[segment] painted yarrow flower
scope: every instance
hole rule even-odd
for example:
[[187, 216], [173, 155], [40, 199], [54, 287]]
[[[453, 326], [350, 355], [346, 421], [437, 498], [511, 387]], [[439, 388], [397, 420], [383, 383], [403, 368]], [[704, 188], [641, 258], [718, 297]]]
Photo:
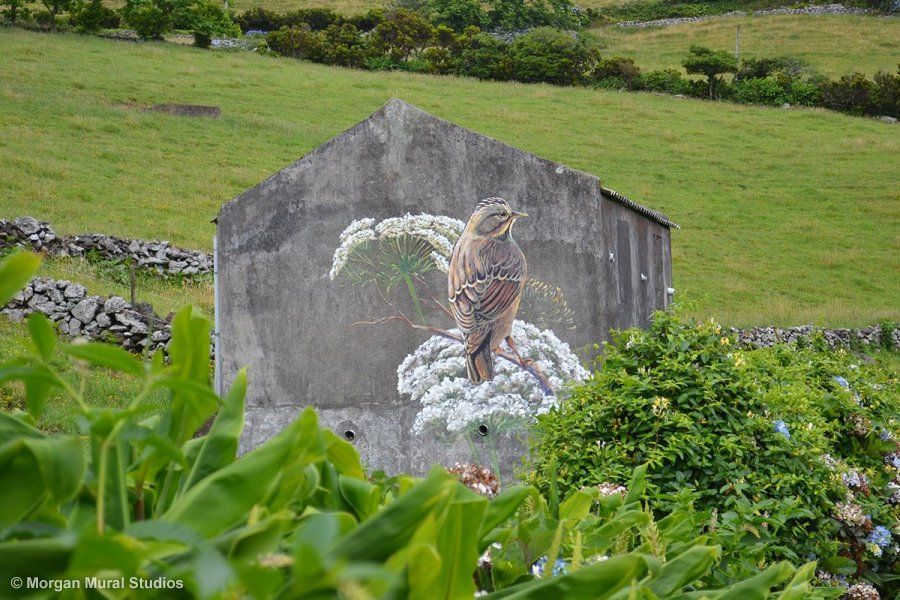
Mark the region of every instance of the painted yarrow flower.
[[453, 246], [465, 227], [462, 221], [445, 216], [425, 214], [414, 215], [408, 214], [404, 216], [388, 218], [376, 223], [375, 218], [364, 218], [353, 221], [339, 236], [340, 243], [333, 256], [330, 278], [334, 280], [353, 258], [356, 253], [367, 249], [372, 241], [402, 238], [420, 240], [428, 250], [423, 258], [432, 260], [436, 267], [446, 271], [446, 262], [452, 252]]
[[605, 496], [611, 496], [616, 494], [620, 494], [624, 495], [627, 491], [625, 487], [614, 483], [604, 482], [599, 485], [598, 488], [600, 495]]
[[[436, 335], [428, 339], [398, 366], [398, 392], [421, 402], [422, 408], [414, 420], [413, 433], [420, 434], [428, 429], [456, 433], [475, 427], [488, 421], [496, 428], [513, 423], [532, 422], [536, 415], [545, 413], [558, 403], [557, 395], [567, 382], [584, 380], [589, 375], [570, 348], [552, 332], [521, 321], [515, 321], [512, 333], [523, 359], [532, 359], [547, 377], [554, 394], [545, 394], [536, 378], [530, 373], [500, 357], [495, 358], [493, 379], [478, 385], [473, 384], [467, 379], [463, 346], [459, 341]], [[452, 334], [459, 335], [459, 330], [451, 330]]]

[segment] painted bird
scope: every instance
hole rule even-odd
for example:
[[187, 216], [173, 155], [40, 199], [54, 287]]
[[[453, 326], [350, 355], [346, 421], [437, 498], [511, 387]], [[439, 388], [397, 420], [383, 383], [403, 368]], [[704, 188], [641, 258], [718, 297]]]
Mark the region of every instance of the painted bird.
[[504, 339], [518, 357], [518, 352], [510, 335], [527, 277], [527, 264], [523, 253], [511, 235], [511, 228], [516, 220], [527, 215], [512, 210], [507, 202], [500, 198], [487, 198], [478, 203], [454, 249], [449, 265], [448, 280], [448, 292], [453, 316], [465, 339], [467, 374], [471, 382], [477, 384], [493, 378], [493, 354]]

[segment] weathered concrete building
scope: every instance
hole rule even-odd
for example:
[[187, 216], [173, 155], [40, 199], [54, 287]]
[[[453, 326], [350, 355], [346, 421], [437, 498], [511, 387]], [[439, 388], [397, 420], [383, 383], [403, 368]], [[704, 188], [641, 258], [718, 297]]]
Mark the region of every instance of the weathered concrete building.
[[[446, 241], [453, 242], [453, 222], [465, 222], [480, 199], [499, 196], [530, 216], [516, 224], [513, 234], [526, 257], [533, 289], [526, 291], [518, 318], [553, 333], [565, 348], [586, 358], [592, 344], [608, 338], [609, 329], [644, 325], [653, 311], [667, 307], [672, 291], [670, 232], [674, 225], [666, 217], [605, 188], [597, 177], [545, 160], [430, 115], [401, 101], [393, 100], [371, 116], [223, 206], [217, 221], [219, 376], [226, 390], [239, 367], [250, 365], [244, 450], [265, 441], [310, 404], [317, 408], [322, 422], [354, 442], [371, 468], [422, 473], [432, 464], [472, 460], [471, 453], [501, 420], [478, 422], [490, 409], [465, 407], [473, 416], [462, 439], [417, 426], [425, 400], [402, 393], [405, 360], [436, 331], [449, 331], [454, 324], [438, 305], [446, 300], [446, 277], [440, 263]], [[521, 449], [511, 427], [494, 439], [502, 464], [513, 462]], [[464, 381], [442, 374], [428, 385], [440, 382], [468, 394]], [[409, 214], [435, 215], [421, 220], [391, 220]]]

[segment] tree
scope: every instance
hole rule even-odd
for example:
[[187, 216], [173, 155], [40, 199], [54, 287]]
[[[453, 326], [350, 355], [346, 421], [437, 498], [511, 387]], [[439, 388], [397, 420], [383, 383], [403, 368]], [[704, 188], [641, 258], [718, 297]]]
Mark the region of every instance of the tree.
[[237, 37], [240, 33], [240, 28], [222, 8], [205, 0], [197, 0], [183, 7], [183, 13], [177, 24], [181, 28], [189, 30], [194, 36], [194, 45], [203, 48], [209, 48], [213, 35]]
[[724, 51], [717, 51], [701, 46], [691, 45], [690, 50], [690, 55], [682, 61], [682, 65], [689, 74], [701, 74], [707, 77], [709, 88], [709, 98], [713, 100], [715, 89], [719, 82], [719, 75], [726, 73], [733, 73], [737, 71], [737, 63], [735, 57]]
[[0, 13], [7, 22], [14, 23], [21, 17], [26, 18], [27, 16], [28, 10], [25, 5], [26, 4], [25, 0], [0, 0], [0, 6], [4, 7]]
[[432, 42], [434, 35], [434, 30], [430, 23], [420, 13], [401, 8], [386, 14], [383, 22], [379, 23], [375, 30], [373, 44], [382, 53], [397, 61], [406, 61], [414, 51], [421, 50]]
[[49, 12], [49, 26], [51, 30], [56, 30], [56, 18], [59, 13], [68, 11], [72, 6], [74, 0], [42, 0], [42, 2]]
[[583, 39], [570, 33], [547, 27], [540, 27], [520, 36], [510, 45], [509, 54], [513, 79], [523, 82], [544, 82], [559, 85], [578, 85], [585, 82], [596, 63], [598, 56], [597, 50]]

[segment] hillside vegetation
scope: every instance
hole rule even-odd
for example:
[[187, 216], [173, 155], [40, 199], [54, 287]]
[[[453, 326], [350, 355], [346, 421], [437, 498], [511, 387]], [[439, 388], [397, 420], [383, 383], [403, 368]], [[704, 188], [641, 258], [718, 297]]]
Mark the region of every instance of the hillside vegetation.
[[600, 43], [604, 55], [617, 55], [633, 59], [643, 69], [679, 68], [690, 44], [694, 44], [734, 52], [737, 29], [740, 26], [740, 56], [745, 57], [773, 57], [787, 55], [797, 57], [822, 74], [835, 77], [854, 71], [872, 75], [879, 70], [894, 72], [900, 60], [900, 22], [897, 18], [851, 15], [776, 15], [756, 17], [720, 17], [701, 22], [639, 29], [610, 26], [591, 30]]
[[[863, 324], [897, 316], [900, 200], [896, 169], [900, 144], [894, 125], [822, 111], [756, 108], [640, 94], [487, 82], [399, 73], [362, 72], [240, 53], [218, 53], [164, 44], [128, 44], [70, 35], [42, 35], [9, 29], [0, 33], [0, 51], [7, 60], [6, 75], [0, 82], [0, 191], [3, 216], [30, 214], [49, 220], [64, 234], [96, 230], [129, 237], [161, 237], [183, 246], [210, 249], [214, 227], [210, 221], [224, 202], [368, 115], [391, 97], [400, 97], [437, 115], [536, 154], [600, 176], [604, 184], [665, 213], [685, 227], [673, 235], [676, 299], [693, 301], [692, 314], [716, 317], [728, 324]], [[158, 101], [210, 104], [222, 107], [221, 119], [186, 119], [140, 110]]]

